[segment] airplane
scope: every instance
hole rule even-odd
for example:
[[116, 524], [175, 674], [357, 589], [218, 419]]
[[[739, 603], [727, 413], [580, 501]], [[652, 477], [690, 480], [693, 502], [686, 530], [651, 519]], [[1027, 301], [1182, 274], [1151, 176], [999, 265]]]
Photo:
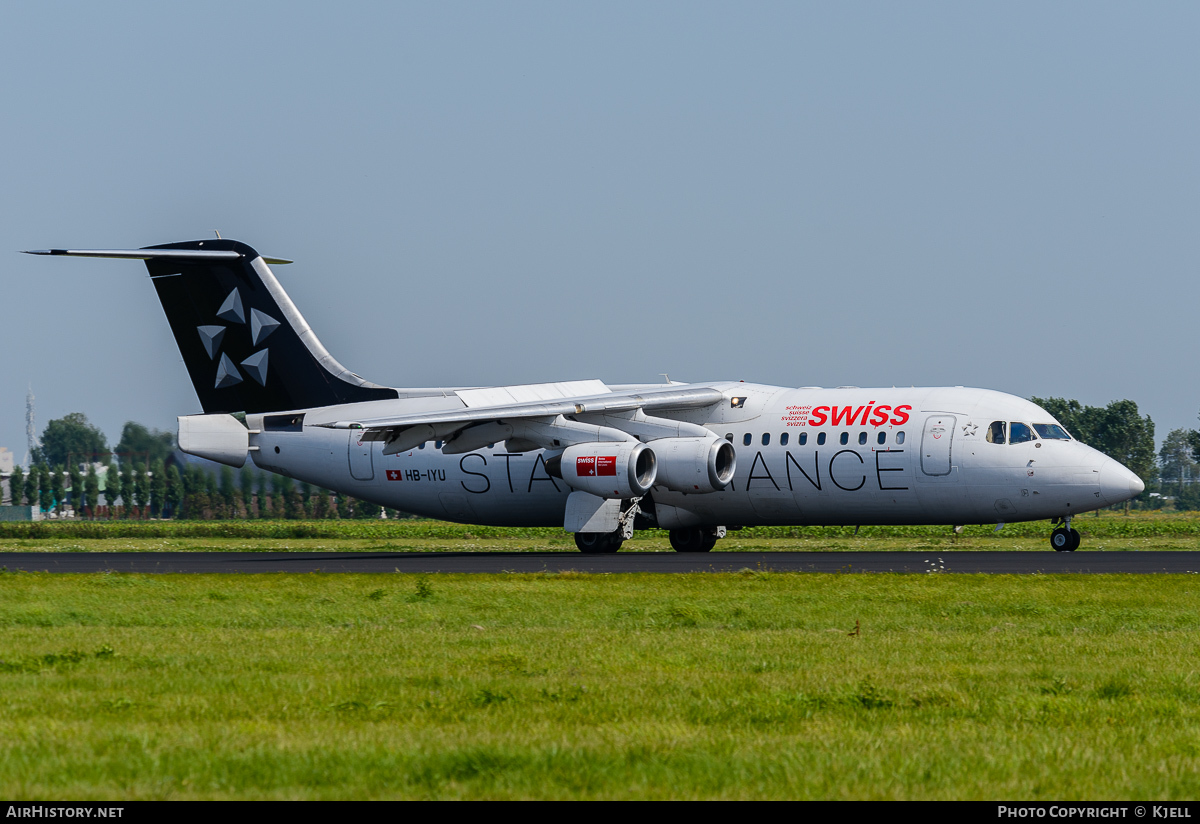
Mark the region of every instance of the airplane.
[[1076, 440], [1045, 409], [1017, 396], [978, 388], [791, 388], [734, 381], [613, 385], [594, 380], [461, 388], [393, 388], [373, 383], [344, 368], [322, 345], [269, 267], [291, 261], [263, 256], [243, 242], [217, 238], [122, 250], [31, 250], [36, 255], [137, 259], [146, 264], [204, 412], [178, 417], [178, 443], [184, 452], [239, 468], [249, 459], [265, 470], [424, 517], [495, 526], [562, 526], [588, 554], [615, 553], [636, 529], [665, 528], [676, 552], [709, 552], [729, 530], [758, 525], [822, 525], [995, 524], [1052, 519], [1051, 548], [1073, 552], [1081, 542], [1073, 517], [1131, 499], [1145, 490], [1141, 479], [1119, 462]]

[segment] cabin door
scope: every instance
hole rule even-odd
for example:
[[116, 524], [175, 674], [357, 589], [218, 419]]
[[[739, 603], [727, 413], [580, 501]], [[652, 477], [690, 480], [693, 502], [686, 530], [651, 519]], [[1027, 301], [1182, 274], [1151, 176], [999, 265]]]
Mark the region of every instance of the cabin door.
[[931, 415], [926, 420], [922, 436], [921, 453], [921, 469], [928, 476], [942, 476], [950, 474], [952, 462], [952, 442], [956, 417], [952, 415]]
[[372, 454], [374, 442], [362, 441], [363, 430], [351, 430], [349, 433], [348, 450], [349, 464], [351, 476], [357, 480], [372, 480], [374, 476]]

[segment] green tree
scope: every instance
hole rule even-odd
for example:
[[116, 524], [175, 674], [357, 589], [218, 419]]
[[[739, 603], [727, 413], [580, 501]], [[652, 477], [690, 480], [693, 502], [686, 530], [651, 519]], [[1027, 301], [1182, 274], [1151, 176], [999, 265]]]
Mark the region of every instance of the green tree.
[[122, 514], [125, 519], [130, 518], [131, 514], [136, 507], [136, 502], [134, 497], [135, 487], [135, 480], [132, 465], [127, 461], [122, 461], [120, 465], [120, 487], [122, 506]]
[[206, 500], [204, 507], [205, 511], [204, 519], [220, 519], [224, 517], [223, 506], [216, 474], [210, 471], [202, 470]]
[[183, 479], [176, 465], [172, 464], [166, 473], [166, 490], [164, 497], [168, 517], [178, 518], [180, 505], [183, 499]]
[[163, 460], [157, 459], [152, 466], [152, 472], [149, 485], [149, 492], [150, 518], [160, 518], [164, 506], [167, 486], [166, 472]]
[[27, 505], [34, 506], [40, 506], [40, 491], [41, 487], [40, 468], [37, 464], [30, 464], [29, 471], [26, 479], [25, 488], [25, 497]]
[[140, 511], [138, 515], [139, 519], [147, 517], [146, 510], [149, 506], [150, 502], [150, 478], [148, 472], [140, 469], [135, 465], [134, 470], [135, 500]]
[[67, 415], [63, 418], [49, 421], [43, 433], [40, 447], [35, 458], [38, 462], [56, 465], [78, 464], [98, 460], [100, 456], [107, 452], [107, 442], [102, 432], [90, 423], [83, 413], [75, 412]]
[[56, 465], [51, 472], [50, 484], [50, 488], [53, 499], [53, 506], [58, 516], [62, 518], [65, 502], [65, 484], [66, 482], [64, 468], [60, 465]]
[[[71, 463], [67, 468], [70, 485], [70, 501], [71, 505], [76, 511], [76, 517], [82, 517], [83, 513], [84, 504], [82, 499], [83, 495], [83, 473], [80, 471], [79, 464]], [[90, 460], [87, 465], [91, 466]]]
[[95, 519], [95, 510], [98, 504], [99, 498], [99, 478], [96, 469], [95, 463], [88, 463], [88, 470], [83, 482], [83, 489], [82, 504], [89, 518]]
[[239, 474], [240, 491], [243, 505], [248, 518], [252, 510], [254, 491], [254, 471], [248, 466], [242, 469]]
[[1159, 474], [1163, 494], [1169, 493], [1177, 497], [1182, 495], [1184, 488], [1195, 475], [1196, 463], [1194, 459], [1188, 430], [1176, 429], [1167, 435], [1159, 452], [1160, 470]]
[[313, 494], [311, 498], [312, 509], [311, 513], [311, 517], [315, 519], [324, 519], [329, 516], [330, 500], [328, 491], [321, 489], [317, 489]]
[[224, 511], [223, 515], [227, 518], [234, 517], [236, 510], [235, 501], [238, 496], [238, 491], [233, 471], [231, 467], [223, 464], [219, 473], [219, 491]]
[[53, 506], [53, 501], [51, 471], [49, 467], [43, 463], [38, 466], [38, 498], [37, 502], [43, 513], [51, 510]]
[[135, 463], [144, 468], [152, 465], [157, 460], [167, 461], [175, 449], [175, 436], [172, 432], [148, 428], [141, 424], [131, 421], [125, 423], [120, 440], [116, 448], [117, 453], [123, 456], [129, 462]]
[[355, 517], [366, 519], [372, 518], [377, 520], [383, 508], [379, 505], [372, 502], [360, 499], [355, 499]]
[[187, 465], [183, 471], [182, 476], [182, 488], [183, 496], [180, 517], [191, 519], [198, 519], [202, 516], [200, 511], [193, 512], [193, 509], [202, 508], [203, 503], [198, 496], [203, 494], [204, 480], [202, 471], [196, 465]]
[[116, 464], [110, 461], [105, 469], [104, 478], [104, 494], [110, 520], [116, 517], [121, 485], [119, 471]]
[[163, 518], [179, 518], [179, 506], [184, 498], [184, 476], [179, 474], [179, 467], [171, 463], [167, 473], [167, 492], [163, 493], [162, 502], [166, 509], [163, 513]]
[[270, 481], [270, 473], [259, 473], [258, 505], [260, 518], [269, 518], [273, 517], [273, 503], [269, 495]]
[[19, 506], [23, 504], [25, 484], [25, 476], [20, 466], [15, 466], [9, 482], [11, 506]]

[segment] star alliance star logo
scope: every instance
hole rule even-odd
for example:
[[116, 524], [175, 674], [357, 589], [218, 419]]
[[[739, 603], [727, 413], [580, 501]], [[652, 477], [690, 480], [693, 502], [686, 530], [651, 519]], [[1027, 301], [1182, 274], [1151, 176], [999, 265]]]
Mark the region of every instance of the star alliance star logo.
[[975, 435], [979, 427], [973, 423], [969, 422], [962, 427], [964, 436], [971, 436]]
[[[215, 383], [216, 389], [227, 388], [241, 383], [244, 378], [232, 359], [219, 349], [229, 327], [215, 324], [196, 327], [209, 359], [218, 360]], [[281, 322], [256, 309], [251, 308], [248, 324], [252, 346], [256, 347], [274, 332]], [[247, 319], [240, 293], [235, 286], [216, 312], [217, 318], [233, 324], [247, 325]], [[265, 387], [267, 376], [269, 349], [262, 348], [240, 362], [241, 369], [253, 380]]]

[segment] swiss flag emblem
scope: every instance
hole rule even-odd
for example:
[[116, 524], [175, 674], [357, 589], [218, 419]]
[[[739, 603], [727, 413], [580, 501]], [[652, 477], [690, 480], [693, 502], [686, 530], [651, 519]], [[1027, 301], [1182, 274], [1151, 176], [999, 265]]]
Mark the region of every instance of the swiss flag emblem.
[[576, 475], [579, 477], [616, 476], [616, 456], [586, 456], [576, 458]]
[[403, 479], [402, 471], [397, 469], [387, 469], [386, 474], [387, 480], [392, 481], [402, 481]]

